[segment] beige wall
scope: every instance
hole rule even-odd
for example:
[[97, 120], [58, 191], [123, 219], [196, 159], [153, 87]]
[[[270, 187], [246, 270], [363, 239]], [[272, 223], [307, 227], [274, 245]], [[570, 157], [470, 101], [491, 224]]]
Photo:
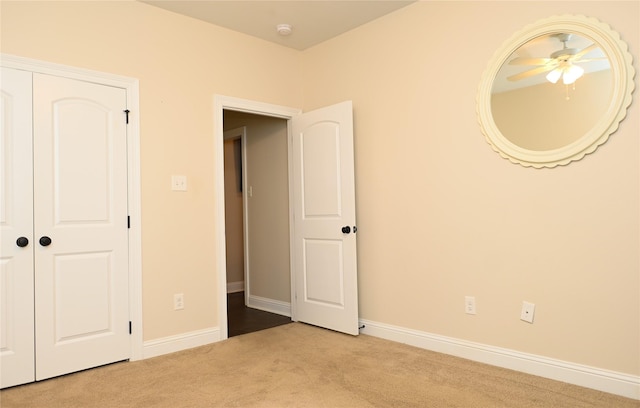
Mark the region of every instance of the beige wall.
[[[309, 110], [349, 99], [354, 103], [358, 227], [360, 316], [374, 321], [636, 375], [640, 374], [640, 259], [640, 190], [638, 105], [635, 100], [619, 131], [594, 154], [566, 167], [542, 170], [522, 168], [501, 158], [486, 144], [475, 118], [475, 99], [480, 77], [495, 50], [516, 31], [538, 19], [561, 13], [587, 14], [607, 22], [623, 36], [637, 59], [640, 43], [638, 2], [420, 2], [301, 53], [133, 2], [13, 3], [2, 1], [2, 52], [140, 78], [143, 245], [143, 312], [146, 340], [217, 326], [214, 247], [215, 215], [212, 95], [216, 93]], [[189, 176], [189, 193], [173, 194], [168, 187], [171, 173]], [[522, 300], [537, 304], [535, 324], [531, 325], [518, 320]], [[464, 295], [476, 296], [478, 315], [464, 315]], [[185, 293], [185, 311], [172, 312], [172, 293]]]
[[247, 202], [248, 209], [249, 281], [248, 295], [289, 303], [291, 291], [289, 242], [288, 167], [287, 127], [286, 120], [231, 111], [225, 111], [224, 120], [225, 129], [246, 126], [247, 135], [246, 140], [247, 159], [246, 164], [247, 187], [252, 193]]
[[[303, 52], [304, 111], [347, 99], [353, 100], [355, 134], [360, 315], [364, 319], [622, 372], [640, 375], [639, 155], [638, 106], [635, 100], [619, 131], [599, 150], [579, 162], [561, 168], [538, 170], [514, 165], [498, 156], [486, 143], [476, 120], [476, 92], [484, 69], [500, 45], [527, 24], [561, 13], [584, 14], [606, 21], [625, 38], [637, 60], [640, 47], [639, 2], [442, 2], [420, 2]], [[537, 304], [534, 325], [519, 320], [522, 300]], [[476, 296], [477, 316], [464, 314], [464, 295]]]
[[[26, 2], [1, 1], [1, 51], [5, 53], [138, 78], [140, 82], [140, 116], [141, 142], [143, 308], [144, 340], [150, 340], [218, 326], [215, 244], [215, 157], [213, 133], [213, 94], [219, 94], [289, 106], [302, 106], [298, 52], [134, 1]], [[175, 193], [170, 190], [171, 174], [187, 175], [188, 193]], [[173, 293], [184, 293], [185, 309], [178, 312], [173, 311]]]

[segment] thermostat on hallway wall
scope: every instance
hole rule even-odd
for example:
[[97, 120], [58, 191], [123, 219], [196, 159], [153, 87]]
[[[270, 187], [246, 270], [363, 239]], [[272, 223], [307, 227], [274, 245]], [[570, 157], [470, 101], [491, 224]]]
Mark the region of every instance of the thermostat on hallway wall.
[[171, 187], [172, 191], [187, 191], [187, 178], [186, 176], [178, 175], [172, 175], [171, 180]]

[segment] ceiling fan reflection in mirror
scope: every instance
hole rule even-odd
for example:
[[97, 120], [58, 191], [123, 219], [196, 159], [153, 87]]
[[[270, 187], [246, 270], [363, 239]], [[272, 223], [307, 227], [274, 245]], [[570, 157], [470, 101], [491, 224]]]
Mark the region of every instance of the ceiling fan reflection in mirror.
[[[635, 69], [629, 47], [609, 25], [594, 18], [581, 15], [564, 14], [552, 16], [527, 25], [515, 33], [498, 48], [483, 74], [477, 93], [477, 113], [480, 126], [487, 141], [500, 156], [522, 166], [537, 168], [551, 168], [580, 160], [606, 142], [621, 126], [633, 99]], [[567, 104], [557, 101], [558, 88], [575, 87], [571, 85], [552, 84], [544, 77], [560, 66], [562, 61], [580, 65], [584, 70], [584, 75], [575, 82], [576, 98]], [[524, 142], [522, 137], [531, 135], [535, 138], [543, 135], [551, 142], [544, 146]], [[572, 34], [569, 38], [558, 38], [559, 32]], [[507, 80], [511, 76], [516, 76], [516, 80]], [[578, 51], [565, 51], [571, 47]], [[540, 113], [547, 115], [541, 120]]]
[[573, 34], [567, 33], [557, 33], [550, 35], [562, 43], [562, 49], [556, 51], [550, 54], [549, 58], [535, 58], [517, 57], [510, 61], [508, 65], [538, 66], [537, 67], [508, 77], [507, 79], [511, 81], [517, 81], [537, 75], [547, 73], [546, 78], [550, 83], [557, 83], [561, 77], [563, 84], [568, 85], [572, 84], [585, 73], [585, 69], [577, 64], [598, 61], [606, 60], [606, 57], [583, 58], [600, 47], [594, 43], [580, 50], [576, 48], [568, 48], [567, 43], [573, 39]]

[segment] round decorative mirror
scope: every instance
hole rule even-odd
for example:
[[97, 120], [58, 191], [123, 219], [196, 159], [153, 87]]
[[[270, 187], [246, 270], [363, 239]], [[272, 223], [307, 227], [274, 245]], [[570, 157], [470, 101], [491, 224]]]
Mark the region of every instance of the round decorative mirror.
[[595, 19], [583, 16], [563, 15], [542, 20], [526, 27], [511, 38], [497, 51], [484, 73], [477, 95], [477, 112], [480, 125], [488, 143], [504, 158], [527, 167], [553, 167], [581, 159], [607, 141], [610, 135], [616, 131], [632, 100], [634, 69], [628, 47], [609, 26]]

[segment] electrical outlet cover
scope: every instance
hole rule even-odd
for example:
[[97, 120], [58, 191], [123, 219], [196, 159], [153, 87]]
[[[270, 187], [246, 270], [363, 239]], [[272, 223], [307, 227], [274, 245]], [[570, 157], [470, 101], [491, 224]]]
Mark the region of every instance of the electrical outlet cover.
[[180, 310], [184, 309], [184, 296], [181, 292], [180, 294], [174, 294], [174, 310]]
[[172, 175], [171, 178], [171, 183], [172, 191], [187, 191], [187, 177], [182, 175]]
[[529, 323], [533, 323], [535, 308], [535, 304], [528, 302], [524, 301], [522, 305], [521, 315], [520, 319], [524, 321]]

